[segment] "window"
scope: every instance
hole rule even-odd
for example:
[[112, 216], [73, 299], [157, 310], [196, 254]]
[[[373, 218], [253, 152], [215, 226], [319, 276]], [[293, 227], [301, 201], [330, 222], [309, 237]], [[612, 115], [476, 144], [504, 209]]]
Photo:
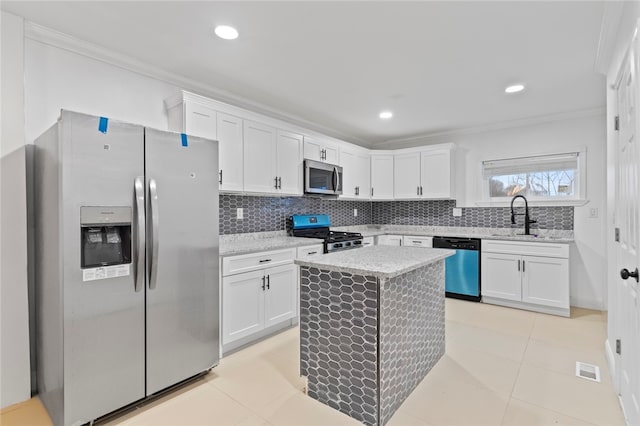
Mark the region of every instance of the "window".
[[584, 152], [573, 152], [563, 154], [536, 156], [507, 159], [484, 161], [483, 166], [484, 183], [489, 198], [496, 201], [503, 199], [509, 199], [516, 195], [523, 195], [532, 200], [555, 201], [584, 199], [583, 166]]

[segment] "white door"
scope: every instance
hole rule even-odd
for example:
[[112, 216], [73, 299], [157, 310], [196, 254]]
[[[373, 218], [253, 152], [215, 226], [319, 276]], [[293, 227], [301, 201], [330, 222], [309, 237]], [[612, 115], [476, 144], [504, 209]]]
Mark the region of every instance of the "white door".
[[516, 255], [483, 252], [481, 255], [482, 285], [482, 296], [491, 297], [509, 300], [520, 301], [522, 296], [521, 275], [522, 261], [520, 256]]
[[314, 138], [305, 136], [304, 139], [303, 150], [303, 154], [304, 158], [316, 161], [322, 161], [323, 155], [323, 151], [322, 153], [323, 148], [320, 142]]
[[302, 135], [279, 130], [277, 131], [276, 152], [276, 162], [277, 166], [276, 175], [278, 179], [278, 192], [285, 194], [298, 195], [302, 195], [302, 149], [303, 139]]
[[222, 341], [224, 345], [264, 329], [264, 303], [265, 291], [262, 287], [263, 283], [264, 271], [260, 270], [226, 277], [223, 278], [222, 299]]
[[276, 324], [288, 319], [296, 317], [297, 313], [297, 275], [298, 267], [292, 264], [266, 269], [265, 271], [267, 288], [265, 292], [264, 308], [265, 322], [265, 328]]
[[371, 199], [381, 199], [386, 200], [393, 199], [394, 193], [394, 164], [393, 155], [371, 155]]
[[423, 198], [440, 199], [451, 198], [451, 151], [447, 149], [445, 150], [437, 150], [421, 152], [421, 182]]
[[217, 136], [216, 127], [217, 123], [216, 116], [216, 111], [212, 109], [193, 102], [185, 102], [184, 112], [185, 116], [185, 134], [216, 140]]
[[323, 148], [324, 150], [324, 157], [323, 161], [330, 164], [334, 164], [335, 165], [339, 163], [338, 161], [339, 157], [338, 152], [338, 147], [333, 145], [329, 145], [325, 144]]
[[275, 193], [276, 189], [275, 157], [276, 151], [276, 132], [275, 128], [259, 123], [245, 120], [244, 123], [244, 189], [248, 192]]
[[237, 117], [222, 113], [217, 113], [217, 138], [219, 142], [219, 188], [223, 191], [243, 191], [243, 120]]
[[355, 153], [343, 150], [341, 153], [341, 165], [343, 168], [343, 187], [342, 185], [343, 192], [340, 198], [348, 198], [350, 199], [357, 198], [357, 158]]
[[617, 285], [617, 306], [619, 313], [615, 335], [609, 337], [610, 341], [620, 339], [620, 354], [616, 361], [616, 368], [619, 372], [619, 392], [629, 426], [640, 424], [640, 307], [638, 278], [630, 276], [630, 272], [637, 274], [640, 267], [640, 204], [639, 200], [640, 188], [640, 152], [636, 137], [638, 132], [637, 127], [640, 123], [637, 116], [640, 97], [636, 80], [640, 68], [638, 62], [638, 39], [634, 37], [628, 57], [623, 62], [617, 89], [617, 97], [619, 121], [619, 130], [616, 144], [615, 189], [615, 224], [619, 237], [613, 254], [617, 262], [616, 277], [614, 281]]
[[567, 308], [569, 305], [569, 287], [568, 283], [569, 271], [568, 259], [531, 256], [523, 256], [521, 265], [522, 273], [522, 301], [525, 302], [561, 308]]
[[358, 193], [357, 198], [366, 200], [370, 199], [370, 155], [363, 153], [356, 155], [356, 181], [358, 189]]
[[414, 153], [400, 154], [394, 155], [394, 190], [395, 198], [402, 199], [421, 198], [419, 190], [420, 182], [420, 152]]

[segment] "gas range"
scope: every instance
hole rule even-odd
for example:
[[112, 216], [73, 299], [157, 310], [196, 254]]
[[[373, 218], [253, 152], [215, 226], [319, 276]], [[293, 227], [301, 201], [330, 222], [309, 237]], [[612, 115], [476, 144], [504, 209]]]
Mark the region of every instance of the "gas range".
[[315, 238], [324, 240], [324, 252], [326, 253], [362, 247], [363, 236], [359, 233], [339, 231], [334, 231], [330, 230], [330, 220], [328, 215], [293, 215], [288, 220], [289, 235], [300, 237]]

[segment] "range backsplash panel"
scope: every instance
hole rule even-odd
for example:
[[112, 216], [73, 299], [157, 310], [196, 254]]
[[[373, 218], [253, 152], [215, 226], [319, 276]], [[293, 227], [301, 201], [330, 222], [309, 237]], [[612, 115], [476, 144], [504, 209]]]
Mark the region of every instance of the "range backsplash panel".
[[[452, 210], [456, 202], [452, 200], [443, 200], [387, 201], [379, 202], [339, 200], [330, 198], [314, 197], [270, 197], [220, 194], [220, 235], [227, 234], [286, 230], [286, 218], [294, 214], [329, 214], [333, 226], [380, 224], [431, 226], [479, 227], [508, 228], [512, 227], [510, 220], [510, 207], [480, 207], [462, 208], [463, 213], [461, 217], [452, 217]], [[531, 226], [533, 230], [540, 229], [572, 230], [574, 225], [574, 207], [530, 207], [530, 216], [538, 222]], [[515, 227], [522, 227], [524, 216], [517, 216]], [[243, 208], [244, 219], [236, 218], [238, 208]], [[358, 216], [354, 216], [354, 209], [358, 209]], [[517, 212], [523, 212], [523, 207], [518, 207]]]
[[[220, 226], [219, 231], [221, 235], [228, 234], [286, 230], [286, 219], [293, 214], [326, 214], [330, 216], [332, 226], [364, 225], [373, 223], [371, 202], [365, 201], [351, 201], [317, 197], [270, 197], [221, 194], [219, 200], [219, 206]], [[243, 208], [244, 219], [237, 219], [237, 208]], [[358, 209], [358, 216], [354, 216], [354, 209]]]

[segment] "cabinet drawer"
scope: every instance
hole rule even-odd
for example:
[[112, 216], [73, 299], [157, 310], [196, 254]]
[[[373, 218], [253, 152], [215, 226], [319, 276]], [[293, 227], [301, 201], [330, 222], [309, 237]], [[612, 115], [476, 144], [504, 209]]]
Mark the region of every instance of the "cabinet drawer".
[[375, 241], [374, 237], [364, 237], [363, 239], [362, 246], [370, 246], [375, 245]]
[[222, 262], [223, 270], [223, 276], [227, 276], [240, 273], [262, 269], [273, 266], [281, 265], [293, 262], [295, 255], [295, 249], [291, 249], [261, 252], [243, 255], [224, 257]]
[[569, 244], [534, 242], [532, 243], [519, 241], [497, 240], [490, 240], [482, 239], [482, 251], [487, 252], [504, 253], [520, 255], [529, 255], [549, 257], [565, 258], [569, 257]]
[[296, 258], [301, 259], [316, 257], [320, 256], [324, 254], [324, 246], [321, 244], [314, 245], [301, 247], [298, 247], [297, 250]]
[[403, 236], [403, 245], [406, 246], [418, 247], [422, 247], [433, 248], [433, 237], [417, 236]]

